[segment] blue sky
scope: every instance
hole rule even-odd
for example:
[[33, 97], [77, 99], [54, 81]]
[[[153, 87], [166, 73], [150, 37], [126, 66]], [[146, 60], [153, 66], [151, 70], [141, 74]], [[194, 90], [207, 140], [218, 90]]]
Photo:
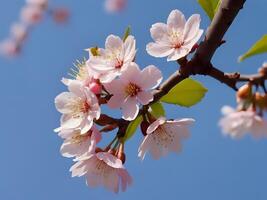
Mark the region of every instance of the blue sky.
[[[249, 200], [253, 199], [266, 200], [267, 168], [267, 145], [266, 140], [255, 140], [248, 136], [241, 140], [235, 141], [222, 135], [217, 125], [220, 115], [220, 109], [224, 104], [235, 105], [234, 91], [208, 77], [194, 77], [202, 82], [209, 90], [206, 96], [200, 104], [189, 109], [173, 106], [165, 106], [169, 118], [192, 117], [197, 120], [191, 131], [191, 136], [183, 145], [183, 152], [179, 155], [172, 154], [156, 162], [148, 156], [143, 163], [137, 157], [137, 149], [142, 137], [139, 131], [126, 146], [127, 158], [126, 166], [134, 179], [134, 184], [124, 193], [116, 195], [101, 188], [93, 189], [87, 188], [83, 178], [71, 178], [68, 168], [72, 165], [72, 160], [61, 157], [59, 150], [62, 141], [53, 131], [59, 124], [59, 114], [54, 107], [54, 96], [67, 89], [60, 82], [61, 77], [65, 76], [74, 61], [88, 55], [82, 50], [95, 45], [103, 46], [106, 36], [112, 33], [120, 35], [129, 24], [137, 40], [138, 51], [137, 56], [137, 63], [142, 67], [152, 64], [160, 67], [166, 77], [178, 68], [174, 63], [167, 63], [165, 59], [157, 59], [148, 55], [145, 50], [145, 45], [151, 41], [149, 29], [153, 23], [161, 21], [165, 22], [168, 15], [172, 9], [179, 9], [184, 12], [187, 18], [194, 13], [200, 13], [202, 17], [201, 28], [207, 28], [209, 20], [196, 2], [196, 0], [171, 0], [165, 1], [145, 0], [130, 0], [127, 8], [123, 13], [111, 15], [104, 12], [102, 0], [74, 0], [70, 1], [54, 0], [51, 5], [64, 5], [70, 8], [72, 13], [70, 23], [65, 26], [57, 26], [49, 18], [33, 30], [24, 48], [21, 56], [12, 60], [0, 57], [1, 76], [0, 81], [1, 96], [0, 103], [1, 138], [0, 143], [1, 160], [0, 169], [0, 198], [7, 200], [36, 200], [59, 199], [70, 200], [75, 198], [80, 200], [95, 199], [105, 200], [107, 199], [126, 200], [147, 199], [186, 199], [191, 200], [200, 199], [215, 200], [236, 199]], [[246, 73], [256, 72], [257, 68], [266, 60], [266, 55], [257, 56], [237, 64], [237, 57], [244, 52], [267, 31], [266, 14], [266, 0], [260, 0], [256, 1], [247, 1], [244, 8], [225, 37], [226, 43], [217, 52], [213, 60], [215, 65], [228, 72], [239, 71]], [[16, 20], [24, 0], [2, 0], [0, 8], [0, 39], [4, 39], [8, 34], [10, 24]]]

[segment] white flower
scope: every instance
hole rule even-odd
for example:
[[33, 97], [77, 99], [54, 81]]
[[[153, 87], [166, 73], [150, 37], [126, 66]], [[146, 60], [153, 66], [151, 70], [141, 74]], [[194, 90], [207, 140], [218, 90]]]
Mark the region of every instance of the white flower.
[[203, 32], [203, 30], [199, 28], [200, 24], [200, 15], [196, 14], [193, 15], [186, 21], [183, 13], [178, 10], [173, 10], [168, 17], [167, 24], [161, 23], [157, 23], [152, 25], [151, 30], [150, 28], [151, 36], [155, 42], [149, 43], [146, 48], [147, 52], [152, 56], [157, 57], [167, 57], [168, 55], [167, 61], [174, 61], [179, 59], [187, 55], [200, 38]]
[[98, 143], [101, 139], [101, 135], [100, 133], [94, 125], [87, 133], [83, 134], [81, 134], [80, 130], [64, 130], [59, 133], [59, 137], [60, 135], [64, 140], [60, 150], [62, 155], [65, 157], [80, 157], [86, 154], [94, 153], [93, 152], [94, 148], [97, 142]]
[[88, 186], [94, 187], [103, 185], [106, 188], [118, 193], [120, 185], [123, 191], [125, 191], [128, 185], [132, 184], [132, 179], [123, 165], [121, 160], [109, 153], [105, 152], [98, 152], [98, 153], [83, 157], [79, 158], [77, 163], [72, 166], [70, 170], [72, 173], [72, 177], [81, 176], [86, 176], [86, 182]]
[[245, 111], [236, 111], [232, 108], [228, 106], [224, 106], [222, 109], [222, 114], [225, 116], [220, 120], [219, 124], [222, 129], [222, 130], [225, 135], [229, 135], [233, 138], [239, 138], [243, 137], [246, 133], [251, 133], [254, 137], [258, 138], [260, 137], [267, 136], [267, 122], [263, 118], [259, 116], [254, 112], [249, 110]]
[[149, 126], [147, 130], [147, 134], [144, 139], [139, 148], [138, 152], [138, 156], [143, 160], [147, 151], [149, 151], [152, 156], [154, 159], [158, 159], [163, 156], [164, 156], [169, 152], [180, 152], [181, 148], [181, 141], [189, 136], [188, 126], [192, 124], [194, 121], [193, 119], [187, 118], [182, 119], [178, 120], [166, 120], [165, 117], [160, 117]]
[[68, 88], [70, 92], [64, 92], [58, 95], [55, 99], [55, 103], [57, 110], [63, 114], [61, 118], [61, 127], [55, 131], [61, 131], [67, 129], [81, 129], [81, 134], [85, 134], [92, 127], [94, 119], [98, 119], [100, 115], [100, 109], [97, 97], [87, 88], [82, 86], [79, 81], [73, 81], [69, 84]]
[[99, 49], [99, 54], [101, 55], [95, 56], [90, 56], [90, 58], [87, 62], [89, 69], [94, 75], [96, 79], [100, 79], [101, 82], [106, 83], [111, 81], [121, 74], [122, 72], [126, 70], [135, 57], [136, 51], [135, 46], [135, 40], [133, 36], [128, 36], [124, 43], [120, 37], [113, 35], [109, 35], [106, 40], [105, 49]]

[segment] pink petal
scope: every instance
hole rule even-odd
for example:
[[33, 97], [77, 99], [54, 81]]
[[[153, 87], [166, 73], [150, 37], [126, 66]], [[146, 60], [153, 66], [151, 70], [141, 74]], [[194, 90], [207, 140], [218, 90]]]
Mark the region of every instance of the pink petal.
[[150, 102], [153, 101], [154, 96], [153, 95], [151, 92], [143, 91], [142, 91], [138, 93], [137, 96], [137, 97], [139, 101], [142, 105], [146, 105]]
[[183, 30], [186, 23], [185, 17], [184, 16], [182, 12], [176, 9], [177, 10], [173, 10], [170, 14], [167, 20], [168, 29], [169, 28], [173, 28], [177, 30]]
[[171, 55], [174, 51], [175, 50], [168, 45], [156, 43], [150, 42], [152, 43], [147, 44], [146, 49], [147, 53], [151, 55], [151, 56], [158, 57], [165, 57]]
[[111, 108], [114, 109], [121, 107], [125, 99], [125, 95], [123, 94], [116, 94], [112, 96], [110, 100], [109, 100], [107, 105]]
[[128, 67], [127, 70], [126, 70], [121, 74], [120, 79], [125, 85], [129, 83], [130, 82], [136, 83], [138, 79], [139, 80], [140, 79], [141, 71], [139, 68], [139, 67], [136, 63], [132, 62]]
[[122, 94], [124, 90], [125, 85], [121, 80], [117, 79], [115, 80], [112, 81], [112, 82], [105, 84], [104, 85], [105, 89], [111, 94]]
[[84, 120], [84, 116], [82, 115], [76, 116], [75, 118], [69, 115], [63, 115], [62, 117], [62, 121], [61, 125], [62, 129], [68, 129], [77, 128], [82, 122]]
[[125, 191], [127, 188], [127, 186], [132, 184], [132, 179], [128, 172], [126, 171], [128, 170], [123, 169], [119, 169], [118, 171], [118, 175], [120, 176], [122, 188], [122, 191]]
[[191, 50], [194, 45], [196, 44], [201, 37], [203, 33], [203, 31], [201, 28], [196, 35], [195, 37], [188, 41], [185, 41], [183, 45], [183, 47]]
[[167, 61], [175, 61], [181, 58], [186, 56], [190, 51], [190, 49], [186, 49], [182, 47], [178, 49], [177, 48], [174, 52], [173, 50], [173, 53], [168, 56]]
[[107, 165], [113, 168], [124, 168], [122, 164], [121, 160], [120, 160], [116, 157], [109, 153], [105, 152], [100, 152], [96, 154], [96, 155], [99, 160], [103, 160]]
[[141, 73], [142, 79], [141, 77], [142, 83], [142, 87], [144, 90], [154, 88], [158, 86], [162, 80], [162, 74], [160, 70], [156, 67], [154, 65], [150, 65], [143, 69]]
[[139, 110], [139, 105], [138, 107], [137, 101], [135, 97], [128, 97], [125, 101], [122, 106], [122, 114], [123, 112], [122, 118], [126, 120], [132, 120], [136, 118], [138, 114]]
[[193, 15], [187, 20], [184, 31], [184, 41], [188, 42], [189, 41], [191, 40], [198, 34], [199, 30], [200, 23], [201, 19], [200, 20], [200, 15], [196, 14]]
[[58, 95], [55, 99], [55, 104], [56, 108], [60, 113], [67, 114], [72, 112], [72, 108], [69, 106], [68, 106], [70, 101], [74, 100], [75, 101], [77, 97], [73, 93], [67, 92], [62, 92], [62, 93]]
[[154, 40], [154, 41], [159, 42], [164, 41], [168, 41], [168, 36], [167, 25], [163, 23], [155, 23], [157, 24], [153, 24], [150, 30], [151, 36]]
[[133, 36], [129, 35], [124, 43], [124, 62], [132, 62], [134, 59], [136, 52], [136, 42]]
[[150, 125], [148, 128], [146, 133], [149, 134], [153, 133], [158, 127], [159, 126], [165, 123], [166, 122], [166, 118], [165, 117], [161, 117], [159, 118], [151, 124]]
[[113, 35], [109, 35], [106, 40], [106, 41], [105, 45], [106, 49], [115, 50], [121, 49], [123, 44], [123, 42], [120, 37]]

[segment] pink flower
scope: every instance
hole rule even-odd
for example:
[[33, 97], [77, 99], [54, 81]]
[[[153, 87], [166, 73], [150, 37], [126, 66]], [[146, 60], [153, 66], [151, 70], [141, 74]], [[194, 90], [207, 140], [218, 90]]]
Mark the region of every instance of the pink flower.
[[105, 7], [107, 11], [113, 13], [113, 12], [117, 12], [123, 10], [123, 9], [126, 5], [126, 0], [106, 0], [105, 3]]
[[228, 106], [224, 106], [222, 109], [222, 112], [224, 116], [219, 122], [220, 127], [221, 127], [223, 132], [225, 135], [229, 135], [233, 138], [239, 138], [243, 137], [246, 133], [250, 133], [256, 138], [262, 137], [266, 137], [267, 135], [267, 121], [265, 120], [254, 112], [250, 110], [244, 111], [236, 111], [232, 108]]
[[178, 10], [173, 10], [168, 17], [167, 24], [161, 23], [157, 23], [152, 25], [151, 30], [150, 28], [151, 36], [155, 42], [149, 43], [146, 48], [147, 52], [152, 56], [157, 57], [164, 57], [168, 56], [167, 61], [174, 61], [179, 59], [187, 55], [200, 38], [204, 30], [199, 29], [200, 23], [200, 17], [197, 13], [193, 15], [186, 21], [183, 13]]
[[30, 5], [23, 7], [23, 9], [21, 11], [21, 19], [25, 24], [30, 25], [34, 25], [38, 23], [42, 20], [43, 16], [43, 11], [40, 7], [36, 6], [28, 6]]
[[114, 35], [111, 35], [107, 37], [105, 45], [105, 49], [99, 49], [99, 54], [101, 55], [95, 56], [90, 56], [90, 58], [87, 62], [88, 67], [90, 71], [94, 74], [94, 78], [99, 79], [103, 83], [107, 83], [111, 81], [121, 74], [123, 71], [127, 70], [128, 67], [134, 59], [136, 53], [135, 44], [135, 40], [133, 36], [128, 36], [125, 42], [119, 37]]
[[87, 133], [83, 134], [81, 134], [80, 130], [64, 130], [59, 133], [59, 137], [60, 135], [64, 140], [65, 138], [64, 142], [61, 147], [61, 154], [65, 157], [80, 157], [86, 154], [89, 154], [93, 152], [94, 148], [94, 147], [101, 139], [101, 135], [100, 133], [94, 125]]
[[105, 152], [97, 152], [99, 153], [89, 155], [78, 159], [78, 162], [72, 166], [70, 170], [72, 173], [72, 177], [81, 176], [86, 176], [86, 182], [88, 186], [94, 187], [102, 185], [106, 188], [115, 192], [118, 193], [121, 185], [122, 191], [125, 191], [128, 185], [132, 184], [132, 179], [123, 165], [121, 160], [109, 153]]
[[87, 133], [91, 128], [93, 124], [93, 120], [99, 118], [100, 114], [100, 109], [97, 97], [87, 88], [82, 86], [79, 81], [72, 81], [68, 87], [70, 92], [64, 92], [58, 95], [55, 99], [55, 103], [57, 110], [63, 114], [61, 118], [61, 127], [54, 131], [61, 131], [67, 129], [80, 129], [82, 134]]
[[17, 56], [20, 52], [20, 48], [19, 44], [15, 41], [10, 39], [7, 39], [0, 43], [0, 54], [4, 55], [5, 56], [12, 57]]
[[162, 79], [162, 75], [160, 71], [155, 66], [151, 65], [147, 67], [141, 71], [136, 63], [131, 63], [126, 71], [122, 73], [119, 79], [115, 79], [110, 83], [104, 85], [106, 89], [109, 93], [113, 95], [108, 102], [108, 106], [111, 108], [122, 108], [122, 113], [123, 113], [122, 117], [126, 120], [131, 120], [135, 119], [138, 113], [139, 109], [138, 103], [145, 105], [153, 100], [153, 94], [149, 90], [158, 86]]
[[165, 156], [168, 152], [172, 151], [173, 152], [177, 152], [177, 153], [181, 151], [181, 140], [187, 138], [189, 135], [188, 126], [192, 124], [194, 121], [193, 119], [187, 118], [182, 119], [178, 120], [169, 120], [167, 121], [164, 117], [160, 117], [149, 126], [147, 130], [147, 134], [144, 139], [139, 148], [138, 153], [139, 151], [138, 156], [143, 160], [147, 151], [149, 151], [152, 156], [154, 159], [158, 159], [162, 156]]
[[23, 25], [25, 24], [18, 23], [16, 23], [12, 25], [11, 30], [11, 34], [16, 41], [20, 43], [21, 42], [23, 42], [26, 38], [28, 33], [27, 26]]

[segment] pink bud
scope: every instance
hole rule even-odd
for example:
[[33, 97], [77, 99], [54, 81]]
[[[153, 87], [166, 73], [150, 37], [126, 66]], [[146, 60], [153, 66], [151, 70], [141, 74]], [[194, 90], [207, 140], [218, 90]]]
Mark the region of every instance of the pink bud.
[[90, 84], [89, 82], [89, 87], [91, 91], [95, 94], [100, 94], [102, 90], [102, 86], [99, 82], [94, 80], [94, 82], [93, 80]]
[[39, 6], [41, 8], [45, 9], [48, 5], [48, 0], [27, 0], [27, 3], [35, 6]]

